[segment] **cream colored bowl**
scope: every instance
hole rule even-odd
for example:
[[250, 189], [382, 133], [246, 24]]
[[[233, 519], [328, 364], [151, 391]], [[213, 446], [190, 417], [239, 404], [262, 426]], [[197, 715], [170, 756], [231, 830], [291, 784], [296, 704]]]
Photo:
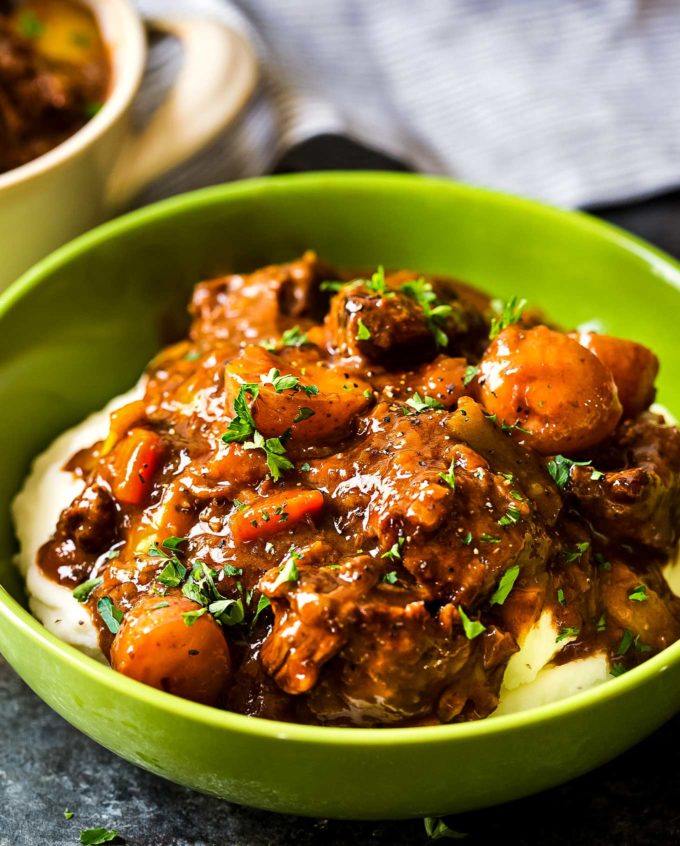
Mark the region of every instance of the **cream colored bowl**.
[[182, 162], [214, 137], [238, 112], [252, 91], [256, 76], [256, 61], [250, 45], [240, 33], [218, 22], [186, 16], [153, 21], [153, 25], [176, 36], [183, 44], [183, 66], [166, 100], [141, 134], [134, 134], [130, 125], [130, 108], [142, 77], [147, 52], [144, 25], [129, 0], [84, 0], [95, 14], [110, 52], [113, 79], [111, 92], [101, 111], [79, 131], [50, 152], [20, 167], [0, 175], [0, 291], [34, 263], [60, 245], [118, 212], [146, 184]]

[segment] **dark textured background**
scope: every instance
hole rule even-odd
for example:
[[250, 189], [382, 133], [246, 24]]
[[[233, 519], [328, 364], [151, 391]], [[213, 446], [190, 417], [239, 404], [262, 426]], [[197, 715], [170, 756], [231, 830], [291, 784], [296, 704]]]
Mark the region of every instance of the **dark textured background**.
[[[117, 828], [130, 846], [340, 846], [426, 844], [422, 821], [378, 823], [360, 823], [308, 820], [247, 809], [209, 798], [161, 780], [121, 760], [77, 732], [40, 701], [0, 658], [0, 846], [74, 846], [81, 827], [103, 826]], [[510, 846], [583, 846], [587, 844], [634, 846], [680, 843], [680, 716], [637, 747], [602, 768], [567, 785], [529, 799], [448, 819], [449, 825], [468, 836], [462, 841], [470, 846], [492, 842]], [[680, 192], [596, 213], [640, 235], [680, 258]], [[405, 168], [341, 139], [325, 138], [309, 141], [287, 155], [276, 170], [302, 170], [329, 167]], [[65, 807], [76, 813], [71, 821], [63, 818]]]

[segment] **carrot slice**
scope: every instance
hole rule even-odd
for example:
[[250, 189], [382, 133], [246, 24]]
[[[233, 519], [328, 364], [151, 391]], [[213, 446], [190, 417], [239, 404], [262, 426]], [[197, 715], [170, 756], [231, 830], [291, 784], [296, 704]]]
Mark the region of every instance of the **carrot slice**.
[[150, 430], [139, 428], [135, 428], [117, 446], [113, 454], [113, 476], [112, 489], [119, 502], [131, 505], [140, 505], [149, 493], [153, 482], [153, 477], [162, 460], [163, 445], [159, 436]]
[[324, 503], [323, 494], [317, 490], [300, 488], [281, 492], [258, 500], [256, 504], [247, 507], [235, 513], [231, 520], [232, 537], [238, 543], [264, 538], [285, 530], [289, 527], [322, 510]]

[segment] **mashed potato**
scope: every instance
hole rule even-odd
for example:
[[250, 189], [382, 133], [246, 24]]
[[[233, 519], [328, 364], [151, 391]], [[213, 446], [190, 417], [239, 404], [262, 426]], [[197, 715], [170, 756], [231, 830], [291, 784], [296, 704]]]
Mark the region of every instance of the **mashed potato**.
[[[143, 396], [143, 381], [127, 392], [113, 399], [104, 409], [89, 416], [85, 421], [62, 434], [35, 461], [30, 474], [13, 504], [13, 514], [20, 550], [15, 560], [25, 580], [31, 612], [55, 635], [95, 658], [104, 661], [98, 642], [96, 629], [85, 607], [73, 598], [71, 589], [58, 585], [43, 575], [37, 565], [37, 551], [51, 536], [60, 514], [84, 488], [83, 480], [62, 468], [75, 452], [107, 437], [111, 411]], [[600, 653], [557, 666], [551, 663], [558, 652], [568, 644], [569, 637], [557, 643], [558, 629], [550, 612], [546, 611], [521, 639], [520, 650], [509, 660], [500, 694], [500, 704], [492, 716], [513, 713], [553, 702], [603, 683], [610, 678], [608, 658]], [[680, 596], [680, 559], [667, 567], [664, 574], [673, 592]], [[655, 410], [672, 419], [668, 412], [657, 406]]]

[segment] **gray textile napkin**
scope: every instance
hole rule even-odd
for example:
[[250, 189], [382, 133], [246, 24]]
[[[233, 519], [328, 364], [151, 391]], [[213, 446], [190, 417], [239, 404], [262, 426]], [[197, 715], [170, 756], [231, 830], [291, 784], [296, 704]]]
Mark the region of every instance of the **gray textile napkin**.
[[[680, 184], [680, 3], [669, 0], [357, 0], [138, 0], [143, 12], [152, 15], [160, 10], [204, 11], [242, 29], [255, 44], [261, 63], [261, 79], [253, 99], [238, 120], [211, 147], [145, 193], [144, 202], [199, 186], [263, 173], [289, 146], [321, 132], [343, 133], [422, 170], [571, 207], [613, 202], [648, 195]], [[154, 49], [138, 111], [145, 114], [171, 76], [178, 58], [176, 45], [166, 41]]]

